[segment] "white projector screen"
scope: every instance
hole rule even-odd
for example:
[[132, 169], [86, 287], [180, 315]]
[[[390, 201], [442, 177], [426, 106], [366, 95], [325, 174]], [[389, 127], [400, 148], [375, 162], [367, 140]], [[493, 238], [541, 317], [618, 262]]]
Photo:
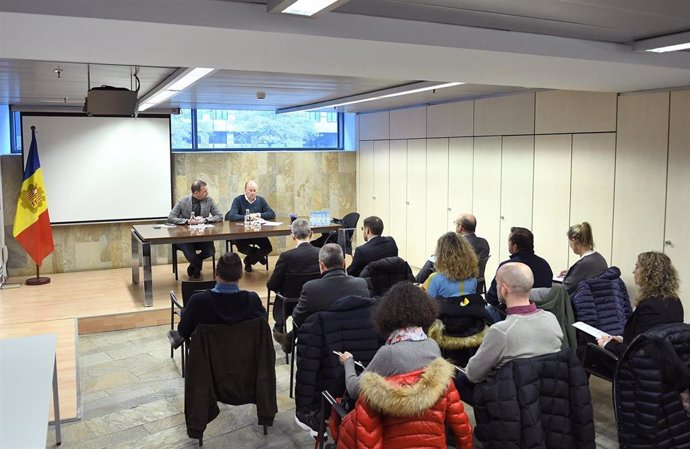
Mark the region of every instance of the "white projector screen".
[[23, 155], [25, 167], [31, 141], [31, 126], [36, 126], [36, 135], [39, 157], [45, 184], [51, 223], [78, 223], [100, 221], [125, 221], [167, 217], [171, 207], [172, 190], [171, 175], [170, 121], [168, 117], [124, 118], [69, 116], [46, 116], [22, 114]]

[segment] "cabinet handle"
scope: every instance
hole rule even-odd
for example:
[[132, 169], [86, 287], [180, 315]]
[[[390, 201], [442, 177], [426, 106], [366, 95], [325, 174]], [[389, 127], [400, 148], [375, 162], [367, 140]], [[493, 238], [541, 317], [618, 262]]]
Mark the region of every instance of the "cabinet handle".
[[447, 211], [450, 212], [451, 210], [451, 208], [447, 208]]
[[503, 220], [506, 218], [504, 216], [500, 216], [500, 219]]
[[406, 202], [407, 205], [411, 204], [409, 203], [411, 202]]
[[371, 198], [375, 200], [377, 198], [374, 196]]
[[672, 241], [670, 240], [666, 240], [664, 243], [669, 246], [673, 246]]

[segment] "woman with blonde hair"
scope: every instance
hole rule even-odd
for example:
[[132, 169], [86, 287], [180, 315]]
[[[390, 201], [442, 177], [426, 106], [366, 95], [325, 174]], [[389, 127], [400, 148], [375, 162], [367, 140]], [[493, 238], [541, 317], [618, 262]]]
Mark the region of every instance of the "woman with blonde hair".
[[595, 251], [591, 225], [587, 221], [570, 227], [567, 233], [570, 247], [574, 253], [581, 258], [567, 270], [562, 271], [559, 275], [563, 278], [563, 285], [570, 294], [574, 293], [578, 285], [582, 280], [600, 275], [608, 268], [608, 264], [602, 255]]
[[627, 346], [635, 337], [650, 329], [665, 324], [682, 323], [684, 318], [684, 312], [682, 304], [678, 296], [679, 282], [677, 272], [667, 255], [659, 252], [645, 252], [639, 254], [633, 273], [635, 282], [640, 288], [636, 308], [628, 320], [624, 328], [623, 336], [612, 336], [600, 337], [597, 341], [599, 345], [618, 355], [622, 354]]
[[435, 255], [435, 267], [437, 271], [430, 276], [422, 286], [432, 298], [443, 297], [448, 298], [472, 294], [476, 292], [478, 271], [478, 260], [473, 248], [465, 239], [454, 232], [448, 232], [438, 239]]

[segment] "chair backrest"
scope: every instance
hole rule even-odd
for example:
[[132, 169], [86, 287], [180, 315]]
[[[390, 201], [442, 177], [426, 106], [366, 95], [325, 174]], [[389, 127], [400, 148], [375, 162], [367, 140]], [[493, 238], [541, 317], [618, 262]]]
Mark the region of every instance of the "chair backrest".
[[406, 281], [414, 282], [414, 277], [411, 269], [408, 263], [400, 257], [393, 256], [381, 259], [371, 262], [364, 268], [360, 274], [361, 277], [366, 279], [371, 293], [375, 296], [383, 296], [395, 283]]
[[198, 291], [201, 291], [211, 289], [216, 285], [216, 281], [182, 281], [181, 283], [182, 303], [183, 305], [190, 299], [192, 295]]
[[474, 334], [483, 329], [485, 324], [489, 318], [486, 312], [485, 307], [486, 303], [480, 294], [471, 294], [452, 298], [438, 297], [436, 299], [439, 304], [439, 318], [443, 323], [445, 327], [445, 334], [456, 337], [463, 337]]
[[577, 347], [577, 342], [575, 328], [571, 325], [575, 322], [574, 315], [567, 291], [562, 285], [554, 285], [549, 288], [534, 288], [530, 291], [529, 298], [538, 308], [552, 313], [558, 321], [563, 333], [563, 344], [562, 348], [570, 347], [574, 349]]
[[280, 292], [277, 292], [284, 298], [296, 299], [299, 298], [304, 284], [310, 280], [319, 279], [321, 275], [319, 271], [312, 273], [287, 273], [285, 276], [285, 280]]
[[613, 392], [620, 447], [633, 447], [642, 449], [682, 447], [677, 442], [690, 440], [690, 420], [684, 407], [681, 392], [686, 391], [690, 383], [690, 325], [679, 323], [657, 327], [640, 335], [633, 340], [620, 358], [614, 376]]
[[488, 261], [491, 256], [492, 255], [488, 255], [479, 259], [478, 269], [479, 275], [478, 273], [478, 278], [484, 279], [485, 269]]
[[341, 241], [343, 233], [338, 233], [338, 244], [345, 249], [344, 250], [345, 254], [352, 255], [352, 237], [357, 227], [358, 222], [360, 217], [360, 214], [356, 212], [351, 212], [344, 216], [342, 220], [342, 226], [345, 230], [344, 233], [345, 241]]
[[524, 447], [563, 448], [595, 448], [593, 412], [587, 376], [572, 349], [564, 349], [559, 352], [536, 357], [515, 359], [505, 364], [487, 381], [476, 384], [474, 388], [475, 437], [487, 447]]

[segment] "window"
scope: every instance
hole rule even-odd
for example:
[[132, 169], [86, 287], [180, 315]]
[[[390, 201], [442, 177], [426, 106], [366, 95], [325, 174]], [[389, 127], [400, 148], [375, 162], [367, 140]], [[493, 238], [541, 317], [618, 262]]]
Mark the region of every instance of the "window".
[[183, 109], [181, 114], [172, 116], [171, 139], [174, 150], [225, 150], [250, 149], [342, 149], [342, 115], [335, 112], [299, 112], [275, 115], [274, 111]]
[[11, 153], [22, 153], [22, 142], [21, 119], [21, 112], [10, 112], [10, 149]]

